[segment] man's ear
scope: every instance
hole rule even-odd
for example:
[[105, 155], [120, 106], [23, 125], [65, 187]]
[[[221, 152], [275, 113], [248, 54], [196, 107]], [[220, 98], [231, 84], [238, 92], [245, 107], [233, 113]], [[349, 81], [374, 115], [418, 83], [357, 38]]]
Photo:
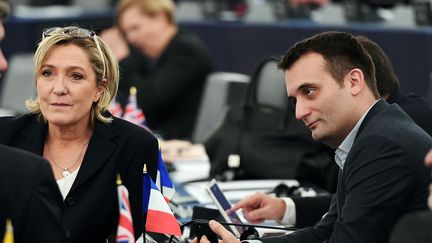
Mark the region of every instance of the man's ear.
[[347, 74], [346, 78], [347, 78], [346, 82], [347, 88], [349, 88], [351, 90], [351, 94], [354, 96], [358, 95], [363, 89], [365, 85], [364, 75], [362, 71], [360, 69], [356, 68], [354, 69], [353, 69]]

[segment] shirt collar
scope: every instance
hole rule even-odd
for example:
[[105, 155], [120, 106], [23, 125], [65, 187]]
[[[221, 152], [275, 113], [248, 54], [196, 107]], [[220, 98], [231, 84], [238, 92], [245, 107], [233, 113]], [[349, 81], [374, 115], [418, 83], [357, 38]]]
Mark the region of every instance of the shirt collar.
[[364, 119], [369, 111], [378, 101], [378, 100], [372, 104], [359, 120], [354, 127], [335, 152], [335, 160], [338, 165], [341, 169], [343, 169], [346, 159], [352, 147], [357, 134], [360, 127]]

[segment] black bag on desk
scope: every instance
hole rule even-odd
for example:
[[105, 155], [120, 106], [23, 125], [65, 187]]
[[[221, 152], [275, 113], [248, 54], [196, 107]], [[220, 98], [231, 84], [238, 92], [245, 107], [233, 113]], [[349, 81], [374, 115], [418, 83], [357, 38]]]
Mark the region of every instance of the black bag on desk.
[[[301, 121], [295, 119], [295, 104], [287, 98], [282, 70], [277, 70], [277, 60], [272, 57], [261, 62], [253, 75], [243, 103], [229, 106], [222, 123], [209, 137], [204, 144], [211, 163], [210, 175], [222, 179], [295, 179], [311, 181], [327, 189], [326, 171], [331, 167], [332, 151], [327, 147], [312, 140], [310, 132]], [[239, 164], [228, 165], [229, 159], [239, 158]], [[224, 178], [227, 172], [234, 171], [234, 178]]]

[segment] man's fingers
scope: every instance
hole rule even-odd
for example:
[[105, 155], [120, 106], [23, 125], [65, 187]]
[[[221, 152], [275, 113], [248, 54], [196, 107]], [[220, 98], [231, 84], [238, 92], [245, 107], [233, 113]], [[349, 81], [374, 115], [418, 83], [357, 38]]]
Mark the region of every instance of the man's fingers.
[[257, 192], [250, 196], [243, 199], [238, 202], [231, 208], [230, 212], [233, 212], [241, 208], [250, 207], [257, 207], [262, 199], [264, 195], [263, 193], [259, 192]]
[[200, 240], [199, 243], [210, 243], [210, 242], [205, 235], [203, 235]]
[[259, 210], [251, 210], [253, 211], [245, 212], [244, 211], [244, 216], [247, 221], [254, 224], [260, 223], [264, 221], [264, 218], [255, 212]]
[[237, 238], [221, 224], [213, 220], [211, 220], [210, 222], [209, 220], [209, 225], [213, 232], [214, 232], [221, 237], [224, 242], [239, 242]]

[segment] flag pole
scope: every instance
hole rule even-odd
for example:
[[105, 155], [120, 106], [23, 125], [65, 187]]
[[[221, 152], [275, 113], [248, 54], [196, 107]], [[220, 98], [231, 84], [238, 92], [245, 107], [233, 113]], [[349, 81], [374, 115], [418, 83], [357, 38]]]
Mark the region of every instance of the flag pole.
[[10, 219], [7, 219], [6, 222], [6, 227], [3, 240], [2, 242], [5, 243], [13, 243], [14, 241], [14, 236], [12, 223]]
[[143, 212], [143, 242], [146, 243], [147, 243], [146, 230], [146, 223], [148, 207], [149, 201], [148, 202], [150, 191], [151, 190], [146, 190], [146, 188], [149, 188], [147, 184], [149, 182], [146, 180], [147, 174], [147, 169], [146, 164], [144, 164], [143, 171]]

